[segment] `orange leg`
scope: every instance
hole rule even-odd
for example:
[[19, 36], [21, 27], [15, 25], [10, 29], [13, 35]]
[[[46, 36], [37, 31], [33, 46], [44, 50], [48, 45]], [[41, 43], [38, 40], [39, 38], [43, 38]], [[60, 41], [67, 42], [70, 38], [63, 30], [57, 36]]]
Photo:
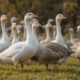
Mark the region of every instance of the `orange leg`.
[[48, 64], [46, 64], [46, 70], [48, 70]]
[[17, 68], [17, 64], [16, 66], [15, 64], [16, 72], [18, 72]]
[[54, 64], [54, 70], [58, 70], [58, 66], [62, 65], [60, 64]]
[[23, 73], [23, 64], [21, 62], [21, 70]]

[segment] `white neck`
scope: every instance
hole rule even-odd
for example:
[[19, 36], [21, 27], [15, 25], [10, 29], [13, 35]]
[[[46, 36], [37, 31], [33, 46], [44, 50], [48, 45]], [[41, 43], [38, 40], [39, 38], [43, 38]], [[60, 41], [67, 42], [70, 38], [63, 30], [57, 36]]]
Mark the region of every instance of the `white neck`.
[[62, 45], [64, 45], [64, 41], [63, 37], [61, 33], [61, 30], [60, 21], [58, 21], [56, 20], [57, 29], [57, 33], [55, 41], [56, 42]]
[[12, 27], [13, 39], [13, 41], [18, 41], [16, 33], [16, 29], [15, 31]]
[[22, 35], [18, 34], [18, 40], [21, 40], [21, 36]]
[[74, 33], [72, 31], [71, 36], [71, 38], [69, 39], [73, 40], [74, 38]]
[[24, 26], [24, 39], [25, 37], [27, 41], [27, 31], [25, 27], [25, 24]]
[[10, 44], [10, 41], [5, 28], [5, 22], [1, 21], [2, 31], [2, 41], [9, 42]]
[[32, 32], [33, 36], [37, 39], [36, 33], [36, 29], [32, 27]]
[[57, 38], [56, 37], [56, 30], [54, 30], [53, 33], [53, 39]]
[[36, 39], [37, 43], [39, 43], [37, 37], [36, 33], [36, 29], [32, 27], [32, 33], [33, 35]]
[[46, 41], [51, 41], [50, 34], [49, 28], [46, 28]]

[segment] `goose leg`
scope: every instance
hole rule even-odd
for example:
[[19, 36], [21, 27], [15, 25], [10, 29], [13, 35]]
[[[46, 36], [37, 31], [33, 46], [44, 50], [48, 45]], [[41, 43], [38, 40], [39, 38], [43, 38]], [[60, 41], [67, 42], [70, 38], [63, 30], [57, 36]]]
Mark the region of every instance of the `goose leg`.
[[16, 72], [18, 72], [17, 68], [17, 64], [16, 66], [15, 64]]
[[54, 70], [58, 70], [58, 66], [62, 65], [60, 64], [62, 63], [58, 64], [56, 64], [58, 65], [54, 64]]
[[46, 70], [48, 70], [48, 64], [46, 64]]
[[23, 73], [23, 64], [21, 62], [21, 70]]

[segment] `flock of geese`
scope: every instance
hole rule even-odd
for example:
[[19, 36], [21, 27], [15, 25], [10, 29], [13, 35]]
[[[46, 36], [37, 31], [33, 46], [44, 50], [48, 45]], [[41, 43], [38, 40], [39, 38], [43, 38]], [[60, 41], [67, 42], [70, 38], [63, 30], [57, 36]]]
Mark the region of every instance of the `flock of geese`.
[[[7, 32], [5, 26], [5, 22], [7, 18], [6, 15], [2, 15], [0, 19], [1, 23], [2, 31], [2, 38], [0, 40], [0, 61], [10, 64], [14, 64], [16, 69], [16, 71], [18, 71], [17, 66], [19, 62], [21, 65], [21, 70], [23, 73], [23, 63], [28, 60], [30, 59], [30, 60], [38, 62], [46, 65], [46, 69], [48, 69], [48, 64], [54, 64], [54, 70], [58, 70], [58, 66], [62, 65], [70, 56], [74, 56], [75, 53], [75, 57], [79, 59], [80, 61], [80, 51], [79, 42], [80, 40], [76, 39], [74, 39], [74, 32], [73, 28], [68, 29], [70, 32], [71, 38], [70, 40], [66, 38], [63, 38], [61, 31], [61, 27], [60, 24], [61, 20], [65, 19], [67, 18], [62, 15], [63, 14], [58, 14], [56, 17], [56, 25], [52, 25], [50, 24], [54, 21], [53, 19], [49, 19], [46, 25], [45, 25], [41, 28], [44, 28], [46, 32], [46, 39], [45, 37], [41, 37], [37, 38], [36, 30], [39, 26], [43, 26], [40, 24], [39, 23], [37, 19], [36, 19], [38, 16], [32, 13], [28, 13], [24, 16], [24, 20], [22, 20], [18, 26], [15, 22], [17, 19], [16, 17], [12, 17], [11, 22], [11, 27], [9, 28], [11, 31], [10, 39], [7, 34]], [[24, 28], [24, 32], [23, 39], [25, 40], [22, 40], [21, 33], [20, 35], [21, 31], [20, 29], [23, 27]], [[53, 29], [53, 39], [51, 39], [50, 34], [50, 30], [48, 30], [52, 27]], [[78, 33], [80, 30], [80, 26], [78, 26], [77, 29]], [[76, 44], [77, 47], [75, 47]], [[76, 49], [77, 48], [77, 51]]]

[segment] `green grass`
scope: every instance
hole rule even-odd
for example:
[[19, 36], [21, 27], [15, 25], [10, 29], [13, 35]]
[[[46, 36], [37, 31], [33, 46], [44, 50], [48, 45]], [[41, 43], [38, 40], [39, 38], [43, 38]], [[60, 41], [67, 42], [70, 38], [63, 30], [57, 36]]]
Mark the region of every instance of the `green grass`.
[[53, 64], [49, 64], [49, 68], [47, 71], [46, 68], [45, 64], [41, 64], [36, 62], [34, 62], [34, 64], [28, 62], [28, 61], [24, 63], [24, 71], [23, 74], [20, 70], [21, 68], [19, 63], [18, 65], [18, 70], [19, 70], [16, 74], [15, 67], [16, 66], [4, 63], [1, 63], [0, 61], [0, 80], [80, 80], [80, 66], [79, 61], [74, 57], [72, 57], [68, 59], [66, 63], [60, 66], [58, 72], [53, 70]]

